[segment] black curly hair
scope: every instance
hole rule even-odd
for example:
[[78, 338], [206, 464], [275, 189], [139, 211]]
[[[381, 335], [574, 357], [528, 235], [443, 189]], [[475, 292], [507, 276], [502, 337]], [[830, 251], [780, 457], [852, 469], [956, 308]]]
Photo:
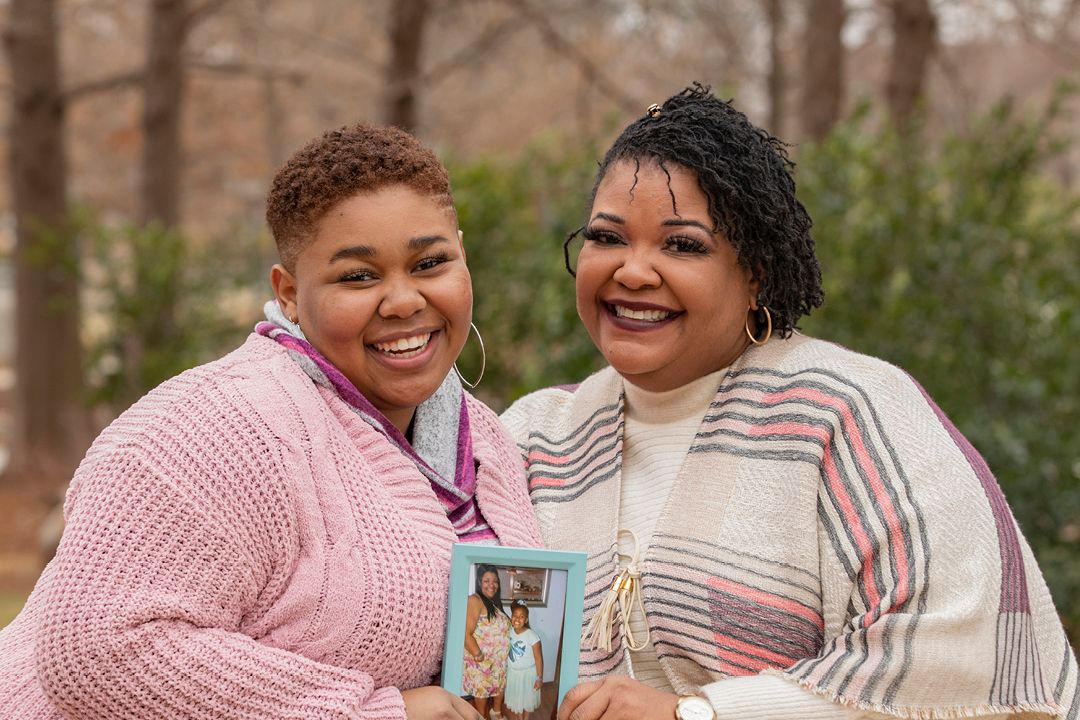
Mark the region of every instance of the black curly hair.
[[[798, 320], [824, 301], [819, 265], [810, 231], [812, 220], [798, 199], [785, 144], [753, 124], [729, 102], [717, 99], [707, 86], [695, 83], [627, 127], [601, 160], [589, 201], [590, 212], [599, 186], [613, 163], [655, 161], [667, 172], [672, 164], [693, 171], [708, 203], [715, 230], [722, 232], [735, 249], [739, 261], [760, 284], [758, 303], [769, 308], [774, 331], [786, 338], [797, 327]], [[758, 326], [765, 324], [765, 317], [759, 310]], [[671, 195], [673, 211], [677, 212], [675, 194]]]

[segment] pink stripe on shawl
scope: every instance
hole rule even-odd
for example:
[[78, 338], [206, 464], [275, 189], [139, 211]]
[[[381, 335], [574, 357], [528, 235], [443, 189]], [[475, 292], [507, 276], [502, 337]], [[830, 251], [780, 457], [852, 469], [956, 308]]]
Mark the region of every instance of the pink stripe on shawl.
[[[831, 407], [840, 413], [842, 425], [850, 439], [850, 445], [858, 465], [869, 481], [875, 501], [884, 514], [889, 540], [889, 549], [896, 555], [897, 583], [898, 590], [891, 607], [881, 611], [886, 612], [906, 601], [910, 595], [910, 584], [908, 574], [908, 561], [904, 529], [896, 510], [873, 461], [870, 457], [858, 425], [849, 406], [842, 400], [810, 388], [794, 388], [787, 391], [765, 395], [765, 401], [771, 403], [779, 403], [791, 398], [804, 399]], [[863, 565], [867, 578], [867, 594], [871, 601], [871, 610], [865, 615], [865, 621], [869, 622], [876, 618], [875, 608], [879, 598], [871, 580], [873, 557], [872, 551], [866, 554]], [[833, 464], [826, 445], [826, 465]], [[845, 509], [845, 515], [857, 519]], [[850, 498], [843, 504], [850, 505]]]

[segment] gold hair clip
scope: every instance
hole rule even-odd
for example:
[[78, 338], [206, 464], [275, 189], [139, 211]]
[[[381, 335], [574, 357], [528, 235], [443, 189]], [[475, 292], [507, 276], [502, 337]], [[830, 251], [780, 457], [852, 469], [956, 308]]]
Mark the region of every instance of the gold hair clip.
[[654, 118], [658, 117], [661, 113], [661, 106], [656, 103], [652, 103], [647, 109], [647, 116], [650, 118]]

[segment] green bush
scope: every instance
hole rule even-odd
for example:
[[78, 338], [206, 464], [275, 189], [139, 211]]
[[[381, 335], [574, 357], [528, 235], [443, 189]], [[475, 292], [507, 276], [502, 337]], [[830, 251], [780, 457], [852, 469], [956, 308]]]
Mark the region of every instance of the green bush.
[[155, 386], [186, 369], [218, 357], [239, 345], [252, 326], [253, 307], [270, 295], [263, 271], [254, 271], [260, 261], [256, 238], [239, 233], [227, 242], [198, 246], [179, 233], [156, 225], [109, 227], [88, 216], [82, 222], [85, 242], [84, 282], [89, 330], [86, 374], [90, 402], [119, 412]]
[[[578, 320], [574, 302], [574, 283], [563, 266], [562, 243], [567, 234], [584, 222], [585, 205], [595, 169], [596, 149], [590, 144], [562, 143], [556, 136], [540, 137], [521, 154], [513, 157], [490, 157], [449, 164], [474, 290], [474, 322], [485, 340], [487, 363], [483, 381], [475, 392], [499, 410], [527, 392], [549, 385], [579, 381], [604, 364]], [[475, 336], [467, 343], [458, 367], [467, 380], [474, 380], [481, 366]]]

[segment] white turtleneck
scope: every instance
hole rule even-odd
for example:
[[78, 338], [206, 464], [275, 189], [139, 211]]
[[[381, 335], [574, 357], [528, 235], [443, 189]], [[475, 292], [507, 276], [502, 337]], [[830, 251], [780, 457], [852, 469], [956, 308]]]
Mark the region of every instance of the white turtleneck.
[[[724, 369], [670, 391], [650, 392], [624, 381], [625, 403], [625, 422], [622, 453], [619, 528], [633, 531], [638, 541], [638, 559], [643, 558], [650, 544], [655, 527], [677, 475], [710, 403], [715, 395]], [[632, 671], [636, 678], [655, 688], [671, 691], [671, 687], [658, 661], [654, 645], [650, 642], [643, 650], [629, 653]], [[629, 617], [630, 630], [635, 638], [643, 638], [647, 630], [647, 622], [636, 604]], [[620, 532], [619, 543], [620, 561], [624, 568], [634, 551], [632, 536]]]

